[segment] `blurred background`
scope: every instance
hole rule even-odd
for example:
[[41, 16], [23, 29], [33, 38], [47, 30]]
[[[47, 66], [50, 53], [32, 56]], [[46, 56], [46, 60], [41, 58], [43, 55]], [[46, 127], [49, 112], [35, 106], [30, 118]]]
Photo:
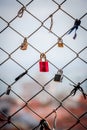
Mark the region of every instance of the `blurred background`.
[[[49, 123], [52, 129], [55, 116], [54, 109], [57, 113], [56, 124], [56, 130], [87, 130], [87, 1], [85, 0], [25, 0], [0, 0], [0, 66], [0, 127], [1, 130], [32, 130], [36, 128], [40, 122], [41, 118], [45, 118]], [[49, 68], [49, 72], [40, 72], [40, 68], [39, 64], [40, 60], [40, 53], [45, 53], [48, 62]], [[76, 30], [77, 35], [76, 39], [72, 39], [75, 33], [75, 30], [68, 35], [68, 31], [74, 26], [75, 19], [80, 19], [81, 23], [77, 31]], [[73, 97], [70, 93], [79, 82], [80, 82], [81, 87], [86, 95], [86, 99], [85, 100], [82, 93], [79, 89]], [[62, 82], [55, 82], [54, 78], [60, 68], [63, 72], [63, 77]], [[24, 41], [26, 37], [28, 46], [25, 50], [21, 49], [22, 44]], [[61, 36], [63, 43], [63, 47], [58, 47], [58, 41]], [[19, 80], [15, 80], [18, 76], [27, 71], [27, 73], [22, 77]]]

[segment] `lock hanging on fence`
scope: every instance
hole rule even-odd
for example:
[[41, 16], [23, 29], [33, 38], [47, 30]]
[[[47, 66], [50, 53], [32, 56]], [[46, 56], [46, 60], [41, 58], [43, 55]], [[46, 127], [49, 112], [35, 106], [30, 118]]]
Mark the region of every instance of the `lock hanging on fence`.
[[7, 90], [6, 91], [6, 95], [9, 95], [11, 90], [11, 86], [8, 86]]
[[54, 81], [58, 82], [62, 82], [63, 77], [63, 73], [62, 69], [59, 69], [57, 73], [56, 75], [55, 73]]
[[43, 53], [41, 53], [40, 58], [39, 64], [39, 68], [40, 72], [48, 72], [49, 70], [48, 61], [46, 59], [46, 55]]
[[51, 128], [48, 122], [44, 119], [43, 118], [40, 122], [40, 130], [51, 130]]
[[20, 49], [23, 50], [27, 50], [28, 45], [27, 38], [24, 38], [24, 40], [22, 44], [21, 45]]
[[59, 37], [58, 42], [58, 47], [63, 47], [64, 46], [62, 38]]

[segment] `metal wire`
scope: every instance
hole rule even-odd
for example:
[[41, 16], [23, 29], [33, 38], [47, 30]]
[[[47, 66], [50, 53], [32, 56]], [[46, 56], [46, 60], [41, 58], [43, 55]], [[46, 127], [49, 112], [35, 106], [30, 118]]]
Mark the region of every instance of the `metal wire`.
[[[49, 92], [45, 89], [48, 84], [54, 79], [52, 78], [43, 85], [28, 73], [29, 70], [39, 62], [39, 59], [34, 63], [27, 69], [19, 63], [16, 61], [11, 57], [13, 53], [15, 53], [20, 47], [20, 46], [15, 49], [9, 54], [7, 51], [2, 48], [0, 49], [8, 55], [8, 58], [4, 60], [1, 64], [2, 65], [7, 61], [10, 59], [19, 66], [26, 72], [25, 74], [40, 86], [40, 89], [36, 94], [26, 101], [19, 95], [13, 90], [12, 89], [13, 85], [15, 85], [18, 80], [16, 80], [11, 84], [10, 85], [5, 81], [2, 78], [1, 81], [8, 86], [9, 90], [10, 91], [22, 101], [23, 101], [24, 105], [22, 106], [11, 115], [9, 116], [4, 115], [6, 119], [6, 122], [0, 126], [0, 129], [4, 130], [4, 126], [11, 124], [13, 126], [18, 130], [22, 130], [12, 122], [11, 119], [16, 115], [22, 110], [26, 107], [30, 111], [38, 117], [42, 119], [43, 119], [43, 117], [37, 113], [37, 112], [33, 110], [33, 108], [29, 106], [30, 101], [31, 101], [38, 95], [42, 92], [44, 91], [50, 96], [57, 102], [59, 103], [59, 107], [58, 105], [55, 109], [55, 111], [54, 110], [49, 113], [45, 116], [45, 120], [46, 119], [51, 116], [54, 112], [60, 109], [61, 107], [65, 110], [74, 118], [76, 122], [75, 122], [67, 129], [65, 130], [74, 130], [74, 129], [79, 123], [82, 127], [84, 129], [82, 130], [87, 129], [87, 126], [84, 125], [81, 121], [81, 120], [87, 113], [87, 112], [82, 113], [84, 114], [79, 115], [79, 117], [68, 109], [68, 108], [63, 105], [64, 101], [65, 101], [72, 95], [70, 94], [68, 95], [62, 99], [62, 101], [59, 100]], [[59, 37], [56, 33], [52, 31], [53, 23], [53, 17], [55, 13], [61, 10], [61, 11], [73, 20], [75, 21], [75, 19], [72, 15], [67, 12], [62, 8], [63, 4], [67, 2], [68, 0], [61, 1], [63, 2], [59, 4], [57, 1], [53, 0], [50, 1], [54, 3], [54, 4], [58, 6], [58, 8], [53, 12], [47, 18], [42, 21], [36, 16], [30, 12], [29, 11], [27, 8], [29, 6], [34, 2], [36, 1], [34, 0], [29, 1], [25, 6], [22, 2], [21, 2], [18, 0], [16, 0], [17, 4], [21, 5], [22, 7], [21, 9], [20, 7], [18, 14], [8, 22], [5, 18], [1, 17], [0, 18], [2, 20], [7, 24], [0, 32], [1, 34], [8, 28], [12, 29], [14, 32], [22, 38], [24, 38], [26, 37], [14, 28], [11, 25], [11, 23], [17, 19], [19, 16], [20, 20], [24, 14], [24, 12], [26, 12], [30, 15], [36, 20], [40, 23], [40, 26], [30, 34], [27, 36], [27, 40], [28, 39], [35, 34], [39, 30], [43, 27], [44, 28], [48, 31], [58, 39]], [[64, 42], [64, 44], [66, 47], [67, 48], [76, 55], [76, 56], [63, 66], [62, 69], [66, 68], [66, 67], [78, 58], [83, 62], [86, 64], [87, 64], [87, 63], [84, 59], [80, 57], [80, 53], [84, 52], [87, 47], [85, 47], [81, 50], [78, 53]], [[44, 24], [44, 22], [51, 18], [51, 21], [50, 28], [49, 28]], [[33, 49], [39, 54], [41, 53], [35, 46], [28, 43], [29, 46]], [[72, 87], [73, 88], [75, 84], [76, 87], [76, 83], [66, 75], [64, 73], [64, 77], [74, 84]], [[55, 44], [51, 46], [48, 50], [45, 51], [45, 55], [46, 54], [54, 48], [57, 44], [56, 42]], [[48, 62], [56, 69], [60, 69], [57, 66], [48, 59]], [[67, 29], [61, 37], [61, 38], [65, 38], [64, 37], [70, 29], [68, 31]], [[80, 25], [80, 29], [81, 28], [85, 31], [87, 31], [87, 30], [84, 26]], [[0, 96], [0, 97], [4, 97], [6, 93], [7, 92], [3, 92]], [[87, 13], [86, 13], [79, 19], [82, 20], [85, 16], [86, 18]], [[81, 84], [85, 82], [87, 79], [83, 79], [85, 80], [81, 81]], [[33, 130], [37, 128], [38, 126], [38, 125], [32, 129]], [[8, 94], [10, 93], [9, 91]], [[87, 94], [85, 94], [86, 95], [87, 97]], [[20, 73], [19, 75], [21, 75]], [[1, 113], [2, 115], [2, 112]]]

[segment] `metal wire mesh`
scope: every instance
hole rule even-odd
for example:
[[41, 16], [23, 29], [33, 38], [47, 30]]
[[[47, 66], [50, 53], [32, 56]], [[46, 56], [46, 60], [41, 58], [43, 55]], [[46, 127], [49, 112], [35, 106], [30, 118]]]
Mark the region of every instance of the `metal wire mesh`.
[[[83, 4], [79, 9], [79, 4], [87, 3], [86, 1], [82, 1], [80, 0], [76, 1], [70, 0], [72, 1], [66, 0], [41, 0], [43, 1], [37, 0], [38, 1], [32, 0], [23, 1], [21, 0], [14, 0], [13, 2], [9, 0], [4, 2], [0, 1], [1, 3], [1, 14], [0, 19], [1, 23], [0, 28], [1, 60], [1, 73], [0, 112], [0, 129], [5, 130], [12, 128], [17, 130], [26, 129], [38, 129], [39, 121], [44, 118], [48, 121], [52, 128], [53, 123], [55, 111], [57, 112], [57, 118], [56, 129], [61, 130], [76, 130], [80, 129], [83, 130], [87, 129], [87, 101], [81, 95], [81, 90], [76, 94], [82, 99], [78, 100], [75, 96], [75, 99], [71, 96], [70, 92], [75, 86], [69, 84], [77, 85], [79, 81], [81, 86], [84, 90], [86, 95], [87, 89], [84, 87], [87, 87], [87, 59], [86, 61], [87, 55], [87, 37], [86, 39], [87, 31], [86, 23], [87, 17], [87, 7], [83, 7]], [[48, 73], [43, 73], [38, 71], [38, 63], [40, 59], [40, 55], [43, 51], [46, 54], [50, 69]], [[72, 38], [72, 35], [67, 35], [67, 33], [70, 29], [72, 27], [73, 23], [77, 18], [81, 20], [81, 24], [79, 28], [80, 32], [81, 33], [77, 32], [77, 37], [74, 41]], [[54, 74], [61, 68], [63, 71], [63, 79], [62, 83], [54, 83]], [[28, 45], [28, 49], [23, 51], [19, 49], [24, 38], [27, 38]], [[20, 124], [21, 120], [17, 121], [20, 114], [20, 120], [24, 115], [30, 117], [27, 119], [29, 124], [28, 128], [25, 120]], [[63, 40], [64, 47], [59, 49], [58, 45], [58, 39], [61, 37]], [[23, 78], [16, 80], [15, 79], [19, 74], [25, 72], [26, 72]], [[7, 109], [3, 108], [3, 104], [7, 104], [7, 108], [10, 107], [10, 114], [8, 114]], [[10, 94], [6, 95], [7, 90]], [[43, 10], [39, 10], [41, 5], [42, 9]], [[77, 8], [74, 13], [75, 6]], [[16, 103], [14, 99], [18, 99]], [[75, 105], [75, 108], [70, 107]], [[6, 15], [3, 14], [4, 10]], [[4, 9], [9, 8], [6, 11]], [[72, 98], [74, 101], [71, 102]], [[12, 11], [10, 15], [8, 14]], [[78, 103], [78, 107], [76, 107]]]

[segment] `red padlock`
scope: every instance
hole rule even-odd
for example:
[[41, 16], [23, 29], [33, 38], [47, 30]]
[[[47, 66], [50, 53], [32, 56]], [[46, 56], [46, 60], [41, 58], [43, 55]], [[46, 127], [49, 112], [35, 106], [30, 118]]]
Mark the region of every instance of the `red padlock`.
[[43, 53], [41, 53], [40, 58], [39, 64], [39, 68], [40, 72], [48, 72], [49, 70], [48, 61], [46, 59], [46, 55]]

